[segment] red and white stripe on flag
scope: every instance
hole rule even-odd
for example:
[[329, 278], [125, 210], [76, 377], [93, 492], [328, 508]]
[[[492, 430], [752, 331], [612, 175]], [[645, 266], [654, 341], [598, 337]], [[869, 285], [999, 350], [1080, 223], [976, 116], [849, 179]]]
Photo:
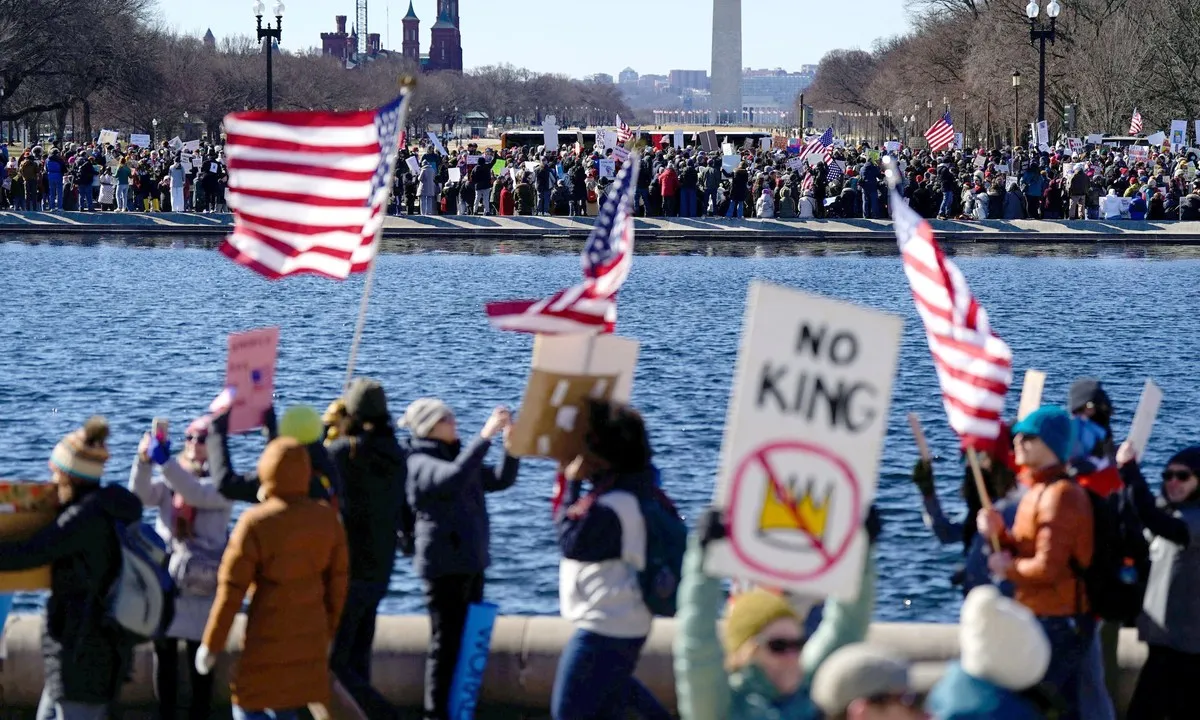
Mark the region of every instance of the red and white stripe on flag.
[[491, 325], [500, 330], [553, 335], [562, 334], [593, 334], [614, 332], [617, 318], [616, 297], [596, 297], [590, 292], [591, 280], [561, 291], [546, 299], [535, 301], [522, 300], [488, 303], [485, 309]]
[[958, 267], [944, 255], [929, 224], [915, 213], [893, 189], [891, 201], [895, 231], [917, 311], [922, 318], [940, 385], [949, 422], [964, 444], [982, 449], [999, 436], [1005, 397], [1012, 380], [1012, 355], [1009, 346], [991, 330], [985, 309], [977, 303]]
[[1135, 135], [1142, 132], [1143, 128], [1143, 119], [1139, 110], [1135, 109], [1131, 120], [1131, 124], [1129, 132], [1130, 135]]
[[925, 132], [925, 137], [929, 145], [929, 149], [934, 152], [950, 147], [954, 144], [955, 134], [950, 114], [948, 111], [935, 123]]
[[221, 253], [271, 279], [308, 272], [340, 280], [367, 268], [376, 251], [376, 232], [381, 228], [390, 191], [408, 96], [407, 91], [384, 109], [347, 112], [302, 112], [274, 113], [258, 111], [231, 114], [225, 118], [228, 177], [227, 201], [236, 220], [233, 231], [220, 248]]

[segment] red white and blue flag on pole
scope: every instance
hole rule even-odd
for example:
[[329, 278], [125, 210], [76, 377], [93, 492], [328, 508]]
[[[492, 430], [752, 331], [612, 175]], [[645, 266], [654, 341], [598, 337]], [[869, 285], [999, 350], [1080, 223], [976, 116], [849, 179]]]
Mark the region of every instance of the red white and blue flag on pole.
[[236, 221], [232, 233], [218, 249], [229, 258], [271, 279], [309, 272], [340, 280], [367, 269], [375, 254], [391, 189], [410, 90], [406, 89], [397, 99], [380, 109], [348, 112], [274, 112], [256, 111], [231, 114], [225, 118], [228, 177], [228, 203]]
[[633, 138], [634, 134], [630, 127], [622, 121], [619, 115], [615, 117], [617, 129], [617, 140], [620, 145], [623, 145]]
[[950, 113], [948, 110], [939, 120], [932, 125], [930, 129], [926, 131], [925, 136], [928, 143], [930, 151], [936, 152], [953, 146], [955, 141], [955, 133]]
[[986, 311], [976, 300], [960, 270], [944, 255], [929, 224], [912, 210], [896, 190], [891, 189], [890, 202], [896, 235], [917, 311], [922, 319], [943, 395], [944, 406], [951, 426], [961, 438], [963, 446], [986, 450], [999, 438], [1005, 397], [1012, 380], [1012, 355], [1009, 346], [991, 330]]
[[634, 225], [633, 214], [640, 163], [637, 152], [632, 152], [629, 162], [624, 164], [602, 205], [597, 219], [584, 248], [582, 258], [583, 282], [544, 299], [495, 302], [485, 305], [489, 321], [497, 329], [519, 332], [546, 334], [587, 334], [610, 333], [615, 330], [617, 293], [627, 278], [632, 264], [634, 244]]
[[[827, 182], [833, 182], [840, 179], [842, 172], [839, 167], [835, 176], [833, 172], [833, 153], [834, 133], [831, 126], [820, 136], [808, 142], [801, 150], [799, 154], [800, 159], [808, 158], [811, 154], [818, 153], [822, 154], [822, 161], [826, 164], [827, 172]], [[802, 183], [802, 190], [806, 192], [814, 189], [815, 162], [809, 159], [810, 169]]]
[[1131, 121], [1129, 133], [1131, 135], [1137, 135], [1143, 131], [1143, 119], [1139, 110], [1135, 108]]

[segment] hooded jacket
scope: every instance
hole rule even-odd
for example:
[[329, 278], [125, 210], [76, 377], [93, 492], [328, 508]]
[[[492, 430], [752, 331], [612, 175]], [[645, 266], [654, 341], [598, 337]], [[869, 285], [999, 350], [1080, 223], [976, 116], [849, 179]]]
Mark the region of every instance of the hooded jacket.
[[506, 455], [500, 472], [483, 463], [492, 441], [477, 436], [464, 446], [427, 439], [412, 438], [409, 445], [407, 489], [408, 500], [416, 515], [414, 571], [422, 578], [433, 579], [445, 576], [481, 573], [490, 565], [489, 537], [490, 523], [484, 494], [504, 490], [515, 484], [519, 468], [519, 460]]
[[244, 511], [233, 531], [220, 567], [218, 593], [203, 636], [203, 644], [215, 653], [224, 648], [233, 622], [247, 594], [254, 588], [247, 615], [243, 649], [231, 686], [234, 703], [245, 710], [292, 709], [315, 703], [328, 704], [331, 695], [327, 652], [336, 632], [347, 593], [348, 562], [345, 532], [333, 508], [306, 497], [311, 469], [306, 449], [292, 438], [273, 440], [264, 451], [257, 468], [267, 500]]
[[128, 635], [107, 617], [106, 595], [120, 570], [121, 552], [115, 526], [141, 521], [143, 504], [131, 493], [121, 486], [78, 486], [76, 500], [60, 508], [56, 522], [26, 541], [0, 543], [0, 572], [30, 569], [51, 564], [51, 593], [46, 607], [42, 643], [45, 672], [45, 690], [53, 697], [80, 703], [101, 704], [113, 702], [130, 669], [134, 644]]
[[360, 434], [337, 439], [329, 448], [343, 484], [343, 493], [339, 508], [346, 531], [350, 554], [350, 578], [355, 581], [387, 584], [393, 571], [398, 543], [397, 532], [404, 529], [402, 514], [405, 510], [404, 497], [407, 469], [405, 453], [390, 428], [385, 432]]

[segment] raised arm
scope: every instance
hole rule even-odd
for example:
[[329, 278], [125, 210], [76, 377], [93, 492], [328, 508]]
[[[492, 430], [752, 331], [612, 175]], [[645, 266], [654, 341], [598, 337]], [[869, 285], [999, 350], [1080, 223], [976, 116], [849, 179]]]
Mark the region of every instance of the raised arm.
[[508, 489], [514, 485], [517, 479], [520, 463], [519, 459], [511, 456], [506, 453], [499, 472], [492, 466], [483, 466], [482, 481], [485, 492], [496, 492]]
[[158, 507], [162, 502], [167, 492], [165, 486], [160, 482], [155, 481], [152, 474], [153, 467], [150, 461], [139, 452], [135, 457], [131, 468], [128, 488], [146, 506]]
[[259, 488], [257, 474], [241, 475], [234, 471], [228, 447], [228, 413], [213, 418], [206, 444], [210, 475], [217, 490], [228, 500], [252, 503], [258, 502], [257, 495]]
[[205, 484], [189, 471], [182, 467], [177, 458], [172, 458], [162, 466], [162, 474], [165, 484], [174, 492], [181, 496], [187, 504], [200, 509], [227, 509], [232, 502], [223, 495], [220, 489], [214, 484]]
[[1119, 467], [1120, 476], [1126, 487], [1125, 491], [1143, 525], [1153, 534], [1181, 546], [1187, 546], [1190, 542], [1190, 531], [1186, 522], [1159, 507], [1152, 494], [1136, 460], [1131, 460]]
[[426, 456], [414, 455], [410, 460], [417, 460], [417, 468], [410, 466], [408, 486], [412, 491], [413, 504], [418, 507], [428, 498], [444, 496], [453, 496], [457, 494], [465, 480], [473, 476], [480, 468], [491, 444], [490, 440], [477, 436], [469, 444], [464, 447], [454, 461], [444, 461]]
[[94, 542], [94, 533], [87, 531], [87, 525], [94, 522], [103, 522], [94, 509], [84, 506], [76, 505], [61, 513], [53, 523], [26, 540], [0, 543], [0, 572], [28, 570], [49, 564], [58, 559], [83, 551], [90, 542]]

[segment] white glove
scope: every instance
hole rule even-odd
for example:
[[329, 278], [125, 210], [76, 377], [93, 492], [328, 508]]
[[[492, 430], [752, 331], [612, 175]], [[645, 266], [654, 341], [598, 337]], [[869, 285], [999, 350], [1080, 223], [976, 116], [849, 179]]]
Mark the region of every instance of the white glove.
[[201, 645], [198, 649], [195, 660], [195, 669], [201, 675], [206, 676], [210, 674], [217, 662], [217, 656], [211, 653], [207, 646]]

